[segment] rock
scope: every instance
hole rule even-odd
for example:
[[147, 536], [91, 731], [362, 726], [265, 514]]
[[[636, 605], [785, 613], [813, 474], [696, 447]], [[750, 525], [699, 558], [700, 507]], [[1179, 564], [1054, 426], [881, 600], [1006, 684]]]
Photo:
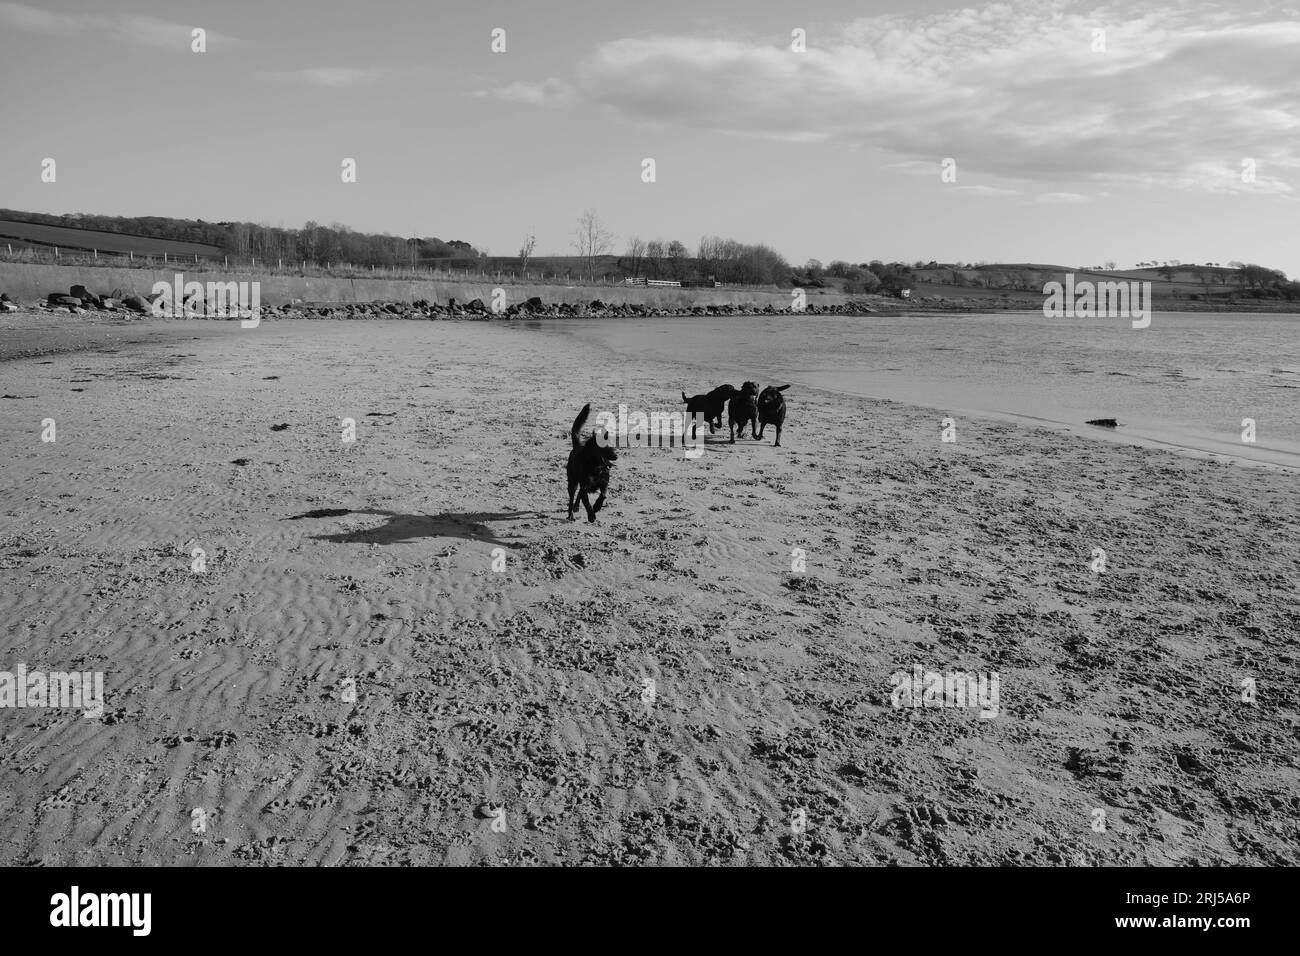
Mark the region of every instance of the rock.
[[1118, 427], [1117, 419], [1109, 418], [1088, 420], [1085, 424], [1113, 429]]
[[606, 308], [605, 304], [599, 299], [594, 299], [590, 304], [590, 309], [597, 311], [602, 310]]
[[479, 298], [475, 298], [464, 307], [469, 311], [481, 313], [486, 313], [488, 309], [484, 302]]
[[123, 298], [121, 304], [126, 308], [134, 312], [141, 313], [148, 313], [151, 309], [151, 304], [144, 299], [135, 295], [131, 295]]
[[80, 307], [82, 304], [82, 299], [58, 293], [51, 293], [48, 299], [48, 304], [71, 307]]
[[543, 300], [539, 297], [535, 296], [527, 299], [526, 304], [529, 310], [541, 310], [544, 306]]
[[0, 299], [0, 312], [10, 312], [17, 311], [18, 309], [17, 305], [8, 299]]
[[84, 285], [77, 284], [70, 287], [70, 296], [77, 299], [84, 305], [92, 305], [98, 308], [102, 307], [101, 298], [88, 290]]

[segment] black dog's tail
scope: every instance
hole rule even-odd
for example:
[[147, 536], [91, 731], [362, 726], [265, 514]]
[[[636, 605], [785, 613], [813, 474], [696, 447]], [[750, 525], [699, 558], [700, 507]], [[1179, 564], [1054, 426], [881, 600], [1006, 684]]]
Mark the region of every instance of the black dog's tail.
[[580, 447], [579, 435], [590, 414], [590, 402], [583, 408], [574, 421], [571, 431], [571, 436], [572, 444], [575, 449]]
[[683, 390], [682, 395], [682, 401], [685, 403], [689, 404], [690, 400], [685, 394]]

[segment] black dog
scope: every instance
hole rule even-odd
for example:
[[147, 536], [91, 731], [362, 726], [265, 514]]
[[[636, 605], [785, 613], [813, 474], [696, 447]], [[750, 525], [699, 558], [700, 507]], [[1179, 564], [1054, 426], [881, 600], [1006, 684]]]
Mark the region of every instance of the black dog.
[[[579, 497], [587, 513], [589, 522], [594, 522], [599, 511], [605, 501], [611, 463], [617, 459], [617, 454], [613, 447], [601, 444], [594, 432], [585, 442], [580, 441], [580, 432], [590, 413], [590, 404], [586, 404], [571, 427], [572, 448], [567, 463], [569, 521], [573, 521]], [[592, 492], [599, 492], [594, 505], [589, 502], [588, 495]]]
[[708, 424], [711, 433], [721, 426], [722, 412], [727, 401], [738, 392], [733, 386], [726, 384], [714, 389], [706, 394], [701, 394], [688, 398], [682, 391], [682, 399], [686, 404], [686, 413], [691, 419], [691, 439], [695, 440], [696, 435], [695, 415], [701, 415]]
[[735, 442], [737, 424], [742, 438], [746, 424], [750, 426], [753, 437], [757, 438], [757, 401], [758, 387], [755, 382], [743, 382], [741, 391], [731, 397], [728, 406], [728, 413], [731, 436], [731, 444]]
[[791, 386], [787, 385], [782, 387], [769, 386], [763, 389], [757, 400], [759, 428], [757, 438], [762, 439], [765, 428], [769, 423], [776, 427], [776, 439], [773, 447], [780, 447], [780, 440], [783, 423], [786, 415], [786, 405], [782, 393]]

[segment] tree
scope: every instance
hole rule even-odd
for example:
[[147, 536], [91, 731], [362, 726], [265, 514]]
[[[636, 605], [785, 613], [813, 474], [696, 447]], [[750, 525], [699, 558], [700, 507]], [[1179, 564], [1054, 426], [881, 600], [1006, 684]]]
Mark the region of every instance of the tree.
[[587, 261], [589, 278], [594, 280], [595, 262], [596, 258], [607, 253], [611, 247], [614, 235], [605, 228], [595, 209], [587, 209], [579, 218], [575, 228], [573, 245], [579, 256]]
[[666, 251], [666, 244], [664, 240], [660, 238], [656, 238], [647, 243], [645, 252], [646, 258], [652, 265], [655, 279], [660, 278], [660, 270], [662, 261], [665, 257]]
[[527, 278], [527, 270], [529, 261], [535, 249], [536, 241], [534, 232], [530, 229], [529, 233], [525, 237], [518, 254], [519, 256], [521, 268], [521, 276]]
[[686, 246], [678, 240], [671, 240], [666, 249], [666, 256], [668, 260], [670, 273], [679, 279], [683, 278], [684, 265], [689, 253]]
[[625, 255], [629, 261], [630, 271], [633, 276], [640, 275], [641, 263], [645, 256], [647, 246], [646, 242], [636, 235], [627, 240]]

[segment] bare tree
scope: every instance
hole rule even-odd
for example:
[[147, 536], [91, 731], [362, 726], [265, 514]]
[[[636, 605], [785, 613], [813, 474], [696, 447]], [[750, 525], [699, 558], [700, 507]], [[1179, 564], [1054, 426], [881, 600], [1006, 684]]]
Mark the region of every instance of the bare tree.
[[527, 278], [527, 270], [529, 261], [534, 251], [536, 243], [535, 235], [531, 229], [526, 236], [519, 252], [519, 257], [521, 264], [521, 277]]
[[646, 259], [653, 264], [654, 278], [660, 278], [661, 263], [665, 256], [665, 242], [662, 238], [657, 238], [648, 242], [646, 248]]
[[636, 235], [627, 240], [625, 256], [630, 260], [631, 275], [636, 276], [640, 274], [640, 263], [644, 259], [646, 251], [646, 242]]
[[668, 245], [665, 251], [670, 264], [670, 274], [679, 279], [685, 278], [684, 273], [685, 261], [689, 254], [687, 247], [681, 241], [673, 240]]
[[588, 209], [580, 217], [575, 228], [573, 245], [580, 257], [586, 259], [588, 268], [589, 278], [594, 279], [595, 259], [609, 252], [614, 236], [605, 227], [595, 209]]

